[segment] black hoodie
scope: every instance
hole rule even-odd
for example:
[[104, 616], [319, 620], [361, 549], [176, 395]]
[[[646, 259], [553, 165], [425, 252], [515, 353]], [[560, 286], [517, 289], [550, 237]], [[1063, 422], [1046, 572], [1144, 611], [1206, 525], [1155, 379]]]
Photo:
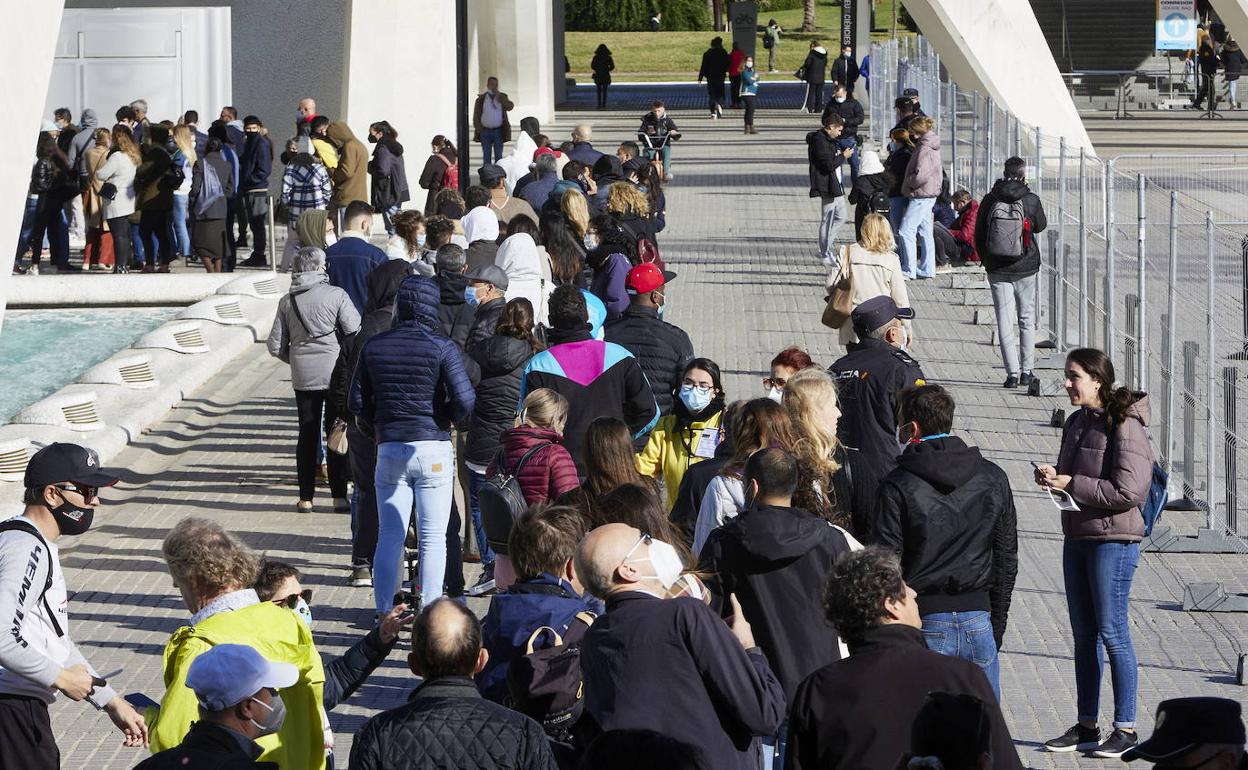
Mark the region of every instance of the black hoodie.
[[896, 551], [901, 557], [904, 580], [917, 591], [920, 614], [990, 610], [998, 648], [1004, 635], [1017, 571], [1017, 517], [1007, 473], [954, 435], [910, 444], [898, 459], [898, 466], [880, 483], [877, 511], [868, 540]]
[[476, 388], [477, 400], [468, 432], [464, 461], [485, 466], [496, 457], [500, 444], [499, 436], [514, 424], [524, 364], [533, 356], [533, 350], [528, 342], [506, 335], [495, 334], [469, 347], [468, 354], [475, 364], [480, 380]]
[[405, 162], [403, 158], [403, 146], [396, 140], [387, 137], [383, 137], [375, 141], [376, 146], [368, 168], [372, 183], [371, 202], [375, 209], [382, 211], [410, 199], [410, 191], [405, 170]]
[[[981, 201], [975, 231], [976, 248], [986, 272], [995, 279], [1016, 280], [1036, 274], [1040, 267], [1040, 253], [1036, 235], [1047, 228], [1047, 220], [1039, 197], [1028, 188], [1024, 181], [1013, 179], [999, 179]], [[988, 252], [987, 243], [992, 205], [999, 201], [1010, 203], [1021, 201], [1027, 219], [1030, 223], [1030, 240], [1025, 245], [1024, 254], [1019, 258], [994, 256]]]
[[736, 596], [750, 622], [758, 646], [765, 652], [790, 702], [798, 684], [811, 673], [844, 656], [836, 630], [828, 621], [820, 601], [811, 601], [811, 591], [821, 591], [837, 558], [860, 547], [845, 531], [808, 512], [796, 508], [753, 506], [713, 532], [700, 553], [700, 568], [713, 575], [707, 584], [721, 600], [721, 610], [726, 618], [732, 613], [724, 599], [729, 593]]

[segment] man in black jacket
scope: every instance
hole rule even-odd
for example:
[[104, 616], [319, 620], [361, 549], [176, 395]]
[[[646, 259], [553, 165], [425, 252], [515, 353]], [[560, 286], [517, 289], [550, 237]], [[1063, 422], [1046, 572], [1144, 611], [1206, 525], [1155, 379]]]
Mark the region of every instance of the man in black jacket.
[[[492, 263], [468, 272], [465, 277], [476, 301], [474, 319], [464, 346], [465, 350], [487, 339], [493, 335], [499, 319], [506, 304], [505, 293], [509, 285], [508, 277], [503, 269]], [[469, 374], [473, 377], [474, 385], [479, 377], [479, 370], [474, 377], [475, 361], [473, 367], [469, 369]], [[474, 304], [468, 299], [468, 304]]]
[[854, 152], [849, 158], [851, 173], [851, 186], [856, 180], [859, 173], [860, 161], [858, 130], [866, 118], [862, 105], [852, 97], [852, 89], [847, 88], [844, 83], [836, 83], [833, 87], [833, 97], [824, 110], [824, 114], [831, 113], [838, 115], [843, 121], [842, 133], [838, 139], [838, 145], [842, 150], [849, 149]]
[[666, 285], [677, 276], [674, 272], [660, 270], [654, 263], [644, 263], [631, 268], [626, 279], [626, 290], [630, 297], [630, 304], [620, 317], [608, 322], [604, 328], [606, 340], [621, 345], [635, 356], [648, 380], [661, 416], [671, 413], [674, 404], [673, 395], [681, 380], [684, 368], [694, 357], [694, 349], [687, 333], [675, 325], [662, 321], [658, 313], [664, 302]]
[[700, 84], [705, 78], [707, 85], [710, 115], [714, 120], [722, 116], [722, 104], [724, 97], [724, 81], [728, 76], [731, 65], [730, 55], [723, 49], [723, 38], [718, 36], [712, 39], [710, 46], [703, 54], [697, 80]]
[[531, 718], [482, 698], [471, 678], [484, 667], [489, 656], [482, 647], [481, 624], [469, 609], [450, 599], [442, 598], [428, 605], [416, 621], [408, 662], [412, 672], [424, 679], [407, 703], [371, 718], [355, 737], [350, 758], [350, 770], [401, 770], [430, 767], [454, 758], [453, 764], [465, 767], [506, 767], [524, 770], [554, 770], [555, 762], [542, 727]]
[[461, 351], [465, 350], [469, 334], [475, 317], [476, 309], [466, 303], [465, 294], [469, 279], [465, 276], [466, 265], [466, 256], [464, 250], [458, 245], [448, 243], [439, 248], [436, 257], [437, 280], [440, 294], [439, 317], [444, 334], [455, 343]]
[[784, 693], [762, 652], [757, 647], [739, 604], [732, 600], [734, 614], [728, 626], [702, 600], [689, 597], [664, 599], [680, 578], [681, 560], [674, 547], [623, 523], [613, 523], [595, 529], [585, 537], [577, 551], [575, 569], [588, 592], [606, 601], [606, 614], [596, 620], [581, 641], [581, 662], [585, 693], [585, 711], [603, 730], [648, 729], [702, 749], [705, 768], [719, 770], [758, 770], [759, 760], [753, 738], [773, 735], [784, 716]]
[[850, 655], [811, 674], [799, 685], [790, 705], [786, 769], [795, 770], [891, 770], [896, 767], [915, 718], [931, 690], [970, 694], [983, 701], [991, 723], [993, 767], [999, 770], [1022, 769], [1007, 726], [982, 670], [971, 662], [930, 651], [924, 642], [915, 591], [904, 582], [896, 555], [882, 549], [870, 548], [844, 555], [832, 569], [824, 597], [828, 618], [848, 644]]
[[955, 402], [939, 385], [926, 385], [903, 391], [898, 408], [899, 440], [908, 443], [896, 466], [880, 485], [870, 541], [899, 553], [905, 581], [917, 591], [923, 634], [931, 650], [973, 661], [982, 668], [999, 700], [1000, 670], [998, 652], [1004, 636], [1017, 570], [1017, 517], [1007, 473], [952, 434]]
[[992, 295], [1003, 362], [1007, 373], [1004, 388], [1026, 387], [1033, 378], [1036, 319], [1036, 283], [1040, 265], [1040, 250], [1035, 236], [1047, 228], [1047, 220], [1039, 197], [1028, 188], [1025, 178], [1026, 162], [1017, 156], [1005, 160], [1003, 176], [980, 202], [975, 233], [976, 248], [986, 271]]
[[839, 140], [844, 126], [843, 118], [833, 112], [824, 112], [821, 120], [822, 128], [807, 134], [810, 187], [809, 196], [821, 198], [821, 222], [819, 232], [819, 251], [824, 265], [831, 270], [839, 266], [839, 257], [836, 250], [835, 237], [838, 227], [848, 219], [848, 209], [838, 174], [842, 162], [853, 154], [853, 150], [840, 148]]
[[841, 54], [833, 63], [831, 69], [831, 77], [834, 83], [845, 86], [848, 95], [852, 97], [856, 81], [858, 80], [860, 73], [859, 66], [853, 56], [852, 46], [842, 46]]

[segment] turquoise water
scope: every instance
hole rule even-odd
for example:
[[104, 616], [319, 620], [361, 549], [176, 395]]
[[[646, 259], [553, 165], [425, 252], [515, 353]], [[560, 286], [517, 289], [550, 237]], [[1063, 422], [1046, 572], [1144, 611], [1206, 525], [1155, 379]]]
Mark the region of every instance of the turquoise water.
[[171, 319], [182, 308], [176, 307], [147, 308], [27, 310], [9, 310], [5, 314], [0, 336], [0, 423], [4, 423], [23, 407], [53, 393], [73, 381], [87, 369], [128, 346], [139, 337]]

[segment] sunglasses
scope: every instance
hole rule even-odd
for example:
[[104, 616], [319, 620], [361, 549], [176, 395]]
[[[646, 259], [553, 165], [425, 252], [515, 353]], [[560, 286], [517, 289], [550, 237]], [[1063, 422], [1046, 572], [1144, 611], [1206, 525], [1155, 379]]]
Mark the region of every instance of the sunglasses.
[[783, 389], [787, 382], [787, 378], [776, 378], [768, 377], [763, 379], [764, 386], [769, 388], [774, 386], [779, 389]]
[[300, 592], [290, 595], [280, 599], [274, 599], [273, 604], [282, 605], [292, 610], [296, 608], [299, 599], [302, 598], [307, 605], [312, 605], [312, 589], [305, 589]]
[[64, 491], [71, 491], [77, 493], [86, 500], [90, 500], [96, 498], [100, 488], [97, 486], [91, 486], [79, 484], [75, 482], [53, 486], [58, 489]]

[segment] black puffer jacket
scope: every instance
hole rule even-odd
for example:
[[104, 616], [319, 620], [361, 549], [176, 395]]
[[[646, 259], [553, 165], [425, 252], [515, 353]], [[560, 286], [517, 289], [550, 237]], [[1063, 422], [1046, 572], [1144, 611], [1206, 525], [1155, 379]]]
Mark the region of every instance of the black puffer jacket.
[[671, 413], [674, 405], [672, 393], [680, 383], [684, 368], [694, 357], [694, 348], [688, 336], [682, 329], [659, 319], [657, 309], [633, 304], [629, 306], [618, 319], [608, 322], [604, 328], [607, 341], [621, 345], [636, 357], [648, 380], [661, 416]]
[[[1047, 219], [1040, 199], [1023, 181], [1012, 179], [999, 179], [981, 201], [975, 231], [976, 248], [986, 272], [993, 278], [1012, 280], [1024, 278], [1038, 273], [1040, 266], [1040, 251], [1036, 235], [1047, 228]], [[1030, 224], [1030, 240], [1025, 243], [1023, 256], [1019, 257], [1002, 257], [991, 254], [987, 247], [989, 232], [989, 221], [993, 205], [999, 201], [1010, 203], [1021, 201], [1026, 219]]]
[[476, 309], [468, 305], [465, 299], [464, 290], [468, 284], [467, 279], [463, 273], [452, 273], [440, 271], [437, 276], [439, 292], [439, 306], [438, 313], [443, 333], [457, 345], [462, 352], [465, 348], [474, 318]]
[[808, 132], [806, 139], [808, 150], [808, 162], [810, 182], [810, 197], [838, 197], [844, 193], [837, 175], [837, 171], [845, 159], [837, 143], [837, 139], [831, 138], [824, 129]]
[[500, 297], [478, 305], [475, 310], [473, 322], [470, 327], [465, 346], [465, 350], [471, 350], [474, 346], [483, 342], [493, 336], [502, 312], [506, 305], [506, 300]]
[[476, 390], [477, 400], [470, 424], [465, 455], [466, 462], [487, 466], [498, 452], [500, 434], [514, 424], [524, 364], [534, 355], [529, 343], [509, 336], [495, 335], [470, 347], [468, 353], [481, 375]]
[[982, 457], [977, 447], [968, 447], [958, 436], [947, 436], [909, 445], [898, 460], [898, 466], [885, 477], [879, 487], [877, 510], [868, 539], [900, 554], [904, 579], [917, 592], [920, 614], [980, 611], [990, 611], [998, 648], [1004, 635], [1017, 571], [1017, 519], [1009, 478], [1001, 468]]
[[556, 764], [541, 725], [528, 717], [482, 698], [472, 680], [466, 677], [447, 677], [426, 682], [416, 689], [409, 703], [372, 717], [355, 737], [350, 758], [351, 770], [397, 770], [437, 768], [496, 768], [500, 770], [556, 770]]
[[[330, 395], [337, 407], [337, 415], [349, 416], [348, 399], [351, 382], [361, 352], [365, 343], [377, 334], [390, 328], [394, 318], [394, 305], [401, 283], [410, 274], [410, 266], [401, 260], [390, 260], [371, 272], [368, 277], [368, 297], [359, 331], [340, 345], [340, 354], [331, 378]], [[371, 426], [357, 422], [357, 428], [371, 436]]]
[[913, 152], [912, 148], [902, 147], [891, 152], [884, 163], [886, 172], [890, 177], [890, 186], [888, 192], [889, 197], [902, 197], [901, 186], [905, 177], [905, 173]]
[[862, 224], [867, 214], [871, 213], [871, 198], [878, 192], [882, 192], [887, 198], [895, 185], [891, 172], [885, 171], [877, 174], [861, 174], [854, 180], [853, 185], [848, 195], [848, 203], [855, 206], [855, 239], [860, 241]]

